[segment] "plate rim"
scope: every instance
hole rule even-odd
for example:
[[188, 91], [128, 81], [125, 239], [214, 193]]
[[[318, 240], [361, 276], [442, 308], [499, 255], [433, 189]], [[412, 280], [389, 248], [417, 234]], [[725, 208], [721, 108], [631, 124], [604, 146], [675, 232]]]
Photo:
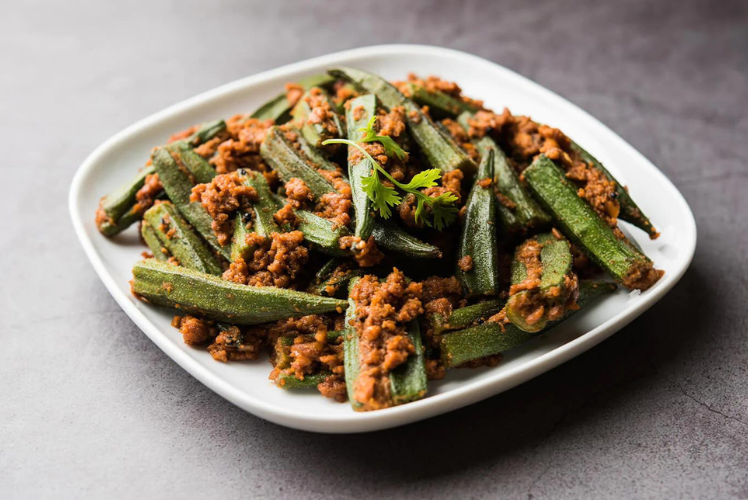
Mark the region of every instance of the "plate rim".
[[[327, 54], [265, 71], [224, 84], [174, 104], [132, 124], [103, 142], [83, 162], [74, 175], [68, 197], [68, 208], [76, 235], [95, 271], [117, 303], [134, 323], [169, 357], [204, 385], [237, 406], [263, 419], [295, 429], [327, 433], [346, 433], [369, 432], [403, 425], [452, 411], [503, 392], [558, 366], [593, 347], [618, 331], [659, 301], [683, 276], [693, 259], [697, 243], [697, 230], [694, 216], [684, 197], [672, 182], [646, 157], [602, 122], [565, 98], [535, 82], [495, 62], [458, 50], [429, 45], [405, 44], [387, 44], [363, 47]], [[435, 55], [463, 59], [486, 66], [556, 101], [566, 113], [571, 113], [598, 129], [607, 141], [614, 141], [639, 158], [650, 174], [660, 178], [680, 205], [679, 210], [686, 219], [688, 248], [676, 271], [660, 280], [649, 292], [649, 299], [607, 320], [574, 339], [501, 374], [470, 382], [460, 389], [432, 396], [409, 404], [372, 412], [346, 414], [321, 417], [299, 414], [252, 396], [234, 387], [217, 374], [208, 370], [167, 340], [163, 332], [144, 315], [119, 287], [106, 268], [84, 226], [85, 215], [80, 212], [77, 205], [84, 182], [97, 165], [99, 159], [119, 143], [173, 115], [219, 97], [242, 91], [247, 87], [290, 74], [338, 63], [346, 59], [370, 57], [380, 55]]]

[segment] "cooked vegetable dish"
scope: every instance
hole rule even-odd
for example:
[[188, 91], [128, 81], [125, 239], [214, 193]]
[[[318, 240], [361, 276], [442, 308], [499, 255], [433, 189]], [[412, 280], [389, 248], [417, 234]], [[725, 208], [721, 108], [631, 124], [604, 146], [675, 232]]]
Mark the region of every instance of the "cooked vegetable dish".
[[173, 135], [165, 145], [154, 148], [144, 168], [129, 183], [101, 199], [95, 221], [102, 235], [111, 238], [138, 221], [147, 253], [133, 266], [132, 294], [142, 301], [177, 312], [172, 323], [187, 345], [204, 347], [217, 362], [236, 362], [270, 355], [272, 383], [286, 390], [317, 389], [323, 396], [351, 404], [355, 411], [377, 410], [418, 400], [428, 394], [428, 381], [444, 378], [447, 369], [497, 365], [510, 350], [550, 330], [600, 296], [622, 286], [630, 290], [647, 290], [663, 275], [617, 226], [622, 219], [657, 239], [658, 232], [621, 184], [593, 157], [561, 131], [505, 109], [499, 114], [463, 94], [460, 86], [433, 76], [391, 82], [359, 69], [340, 67], [287, 85], [284, 92], [252, 113], [198, 125]]

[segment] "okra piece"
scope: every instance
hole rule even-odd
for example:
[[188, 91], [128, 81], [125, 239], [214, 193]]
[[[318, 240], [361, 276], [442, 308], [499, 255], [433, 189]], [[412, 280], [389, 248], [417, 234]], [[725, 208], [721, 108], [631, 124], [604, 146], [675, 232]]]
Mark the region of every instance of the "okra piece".
[[[294, 374], [284, 373], [280, 373], [274, 380], [277, 386], [289, 390], [314, 389], [327, 378], [333, 374], [326, 371], [321, 373], [305, 375], [300, 381]], [[288, 353], [288, 348], [294, 344], [294, 336], [282, 336], [277, 339], [275, 347], [275, 363], [276, 367], [282, 370], [290, 367], [293, 360]], [[332, 342], [336, 341], [342, 336], [343, 332], [339, 331], [329, 331], [327, 334], [327, 341]]]
[[476, 113], [480, 109], [473, 104], [463, 101], [438, 90], [432, 91], [428, 90], [422, 86], [412, 82], [406, 82], [406, 87], [408, 91], [407, 95], [418, 104], [429, 107], [431, 115], [436, 119], [447, 118], [453, 118], [464, 112]]
[[485, 295], [497, 295], [500, 291], [497, 250], [497, 233], [495, 217], [495, 195], [492, 185], [495, 155], [490, 149], [482, 158], [474, 185], [466, 201], [466, 211], [461, 228], [456, 275], [466, 295], [470, 297]]
[[[191, 202], [190, 197], [193, 186], [198, 183], [211, 182], [207, 171], [197, 162], [193, 156], [175, 148], [161, 147], [156, 149], [152, 157], [153, 164], [169, 198], [182, 215], [215, 251], [227, 259], [231, 259], [231, 249], [229, 245], [225, 246], [220, 245], [212, 229], [212, 219], [200, 202]], [[195, 169], [195, 173], [189, 166]]]
[[334, 186], [315, 169], [309, 165], [306, 158], [286, 138], [283, 130], [275, 126], [270, 128], [261, 146], [261, 154], [271, 167], [276, 170], [284, 181], [288, 182], [293, 178], [300, 178], [312, 192], [317, 200], [325, 194], [335, 192]]
[[550, 217], [527, 191], [521, 183], [519, 177], [511, 166], [506, 155], [493, 139], [485, 137], [476, 142], [477, 149], [484, 154], [491, 149], [495, 155], [495, 168], [494, 179], [496, 188], [501, 195], [511, 202], [506, 204], [497, 202], [498, 214], [505, 229], [510, 233], [526, 233], [549, 225], [551, 221]]
[[[354, 235], [366, 241], [372, 233], [375, 218], [372, 213], [372, 203], [363, 188], [362, 179], [371, 175], [372, 169], [369, 159], [360, 155], [361, 159], [356, 163], [348, 162], [348, 172], [352, 195], [352, 201], [355, 213]], [[377, 113], [377, 97], [372, 94], [365, 94], [350, 101], [349, 108], [346, 113], [347, 129], [347, 139], [357, 142], [362, 138], [362, 132], [357, 129], [366, 127], [369, 121]], [[350, 158], [356, 149], [350, 145], [348, 153]]]
[[346, 255], [347, 252], [339, 247], [339, 239], [349, 234], [348, 230], [343, 226], [338, 225], [327, 219], [318, 216], [306, 210], [297, 210], [295, 213], [299, 222], [297, 229], [302, 232], [305, 239], [323, 252], [330, 255]]
[[154, 305], [176, 309], [182, 312], [199, 315], [206, 318], [237, 325], [250, 325], [313, 314], [340, 312], [347, 307], [346, 301], [323, 297], [287, 289], [259, 286], [249, 286], [226, 281], [218, 277], [180, 266], [176, 266], [153, 259], [149, 259], [134, 264], [133, 271], [132, 291], [138, 297]]
[[[503, 326], [496, 322], [487, 322], [481, 325], [461, 330], [448, 332], [441, 336], [440, 343], [442, 361], [447, 368], [454, 368], [469, 362], [508, 351], [521, 345], [539, 335], [523, 331], [511, 323]], [[616, 284], [609, 282], [583, 281], [580, 283], [578, 304], [581, 309], [596, 298], [602, 295], [614, 292], [617, 288]], [[548, 323], [542, 333], [548, 330], [576, 313], [579, 309], [567, 311], [561, 320]]]
[[428, 316], [434, 334], [440, 334], [445, 331], [461, 329], [469, 327], [476, 323], [484, 320], [501, 311], [505, 304], [505, 300], [489, 300], [468, 306], [456, 309], [447, 317], [439, 313], [434, 313]]
[[309, 161], [314, 168], [330, 171], [338, 171], [337, 166], [326, 157], [322, 150], [314, 146], [307, 141], [297, 129], [293, 129], [298, 133], [298, 144], [302, 153]]
[[162, 261], [167, 261], [170, 255], [168, 250], [163, 246], [160, 240], [156, 235], [156, 231], [148, 222], [144, 221], [141, 226], [141, 235], [144, 241], [151, 251], [155, 259]]
[[273, 233], [281, 231], [273, 218], [274, 213], [278, 210], [279, 206], [271, 191], [263, 174], [253, 171], [247, 171], [243, 169], [241, 173], [245, 179], [245, 184], [254, 188], [257, 194], [257, 200], [252, 203], [252, 216], [247, 212], [240, 212], [236, 215], [235, 224], [231, 247], [231, 263], [240, 258], [249, 259], [254, 248], [245, 240], [249, 233], [255, 233], [267, 239]]
[[390, 374], [390, 383], [391, 395], [393, 402], [397, 405], [417, 400], [423, 398], [427, 392], [427, 378], [425, 366], [424, 351], [422, 344], [418, 320], [414, 319], [407, 326], [407, 334], [413, 344], [415, 349], [415, 353], [409, 356], [408, 360], [403, 364], [395, 369]]
[[[338, 239], [344, 236], [348, 236], [349, 232], [346, 227], [338, 225], [332, 221], [316, 215], [309, 210], [295, 209], [294, 212], [297, 217], [297, 225], [296, 229], [302, 232], [305, 240], [313, 244], [315, 248], [329, 255], [338, 256], [342, 256], [347, 255], [347, 252], [339, 247]], [[284, 198], [276, 194], [272, 195], [279, 208], [284, 205]], [[288, 231], [293, 229], [290, 227], [283, 228]]]
[[[338, 138], [343, 136], [345, 131], [338, 114], [335, 105], [326, 91], [319, 87], [311, 87], [300, 99], [295, 106], [292, 112], [292, 117], [294, 121], [300, 128], [303, 137], [311, 144], [317, 147], [321, 146], [324, 140]], [[325, 118], [321, 118], [310, 105], [308, 101], [311, 98], [320, 98], [329, 106], [333, 116], [331, 118], [334, 130], [329, 130], [324, 122]]]
[[182, 218], [172, 204], [167, 201], [153, 205], [144, 215], [144, 219], [152, 229], [163, 247], [183, 266], [192, 269], [214, 275], [222, 274], [222, 266], [215, 256], [189, 224]]
[[384, 220], [379, 218], [374, 221], [372, 234], [378, 247], [410, 258], [421, 259], [426, 259], [441, 258], [442, 254], [439, 248], [424, 242], [413, 236], [403, 229], [396, 222], [389, 220]]
[[[118, 224], [119, 220], [135, 207], [136, 199], [136, 193], [144, 186], [146, 176], [156, 173], [153, 166], [148, 166], [140, 171], [132, 180], [121, 186], [111, 193], [101, 199], [99, 209], [104, 211], [106, 218], [98, 224], [99, 231], [106, 236], [113, 236], [130, 225], [133, 221], [127, 220], [128, 224]], [[137, 214], [137, 218], [140, 218], [140, 214]]]
[[180, 165], [185, 167], [197, 185], [198, 184], [209, 183], [216, 175], [215, 169], [202, 157], [195, 152], [193, 148], [185, 142], [180, 141], [167, 145], [166, 148]]
[[[264, 104], [253, 113], [250, 116], [259, 120], [265, 120], [270, 119], [279, 124], [286, 122], [289, 118], [289, 113], [292, 107], [287, 97], [287, 92], [278, 95]], [[298, 84], [305, 90], [315, 86], [325, 86], [333, 83], [336, 79], [324, 73], [323, 75], [315, 75], [299, 80]]]
[[219, 119], [211, 122], [204, 123], [201, 128], [186, 140], [187, 144], [192, 147], [196, 147], [214, 138], [222, 132], [226, 130], [226, 124], [224, 120]]
[[315, 389], [319, 384], [324, 382], [328, 377], [332, 375], [330, 372], [323, 372], [317, 374], [305, 375], [302, 380], [298, 379], [295, 375], [291, 374], [281, 373], [275, 380], [275, 384], [282, 389], [291, 390]]
[[422, 151], [429, 164], [434, 168], [439, 168], [444, 172], [448, 172], [458, 168], [467, 173], [472, 174], [476, 171], [477, 166], [461, 148], [453, 141], [442, 134], [428, 116], [423, 113], [419, 105], [406, 97], [392, 85], [382, 78], [366, 71], [345, 67], [340, 67], [329, 70], [330, 75], [350, 81], [361, 90], [375, 94], [383, 105], [389, 109], [399, 106], [403, 106], [407, 117], [407, 124], [410, 134]]
[[133, 205], [128, 212], [115, 221], [108, 219], [99, 222], [98, 227], [100, 233], [109, 238], [114, 236], [123, 231], [142, 218], [142, 214], [136, 205]]
[[246, 239], [248, 235], [252, 233], [253, 219], [251, 212], [246, 212], [239, 212], [235, 215], [234, 222], [234, 226], [230, 249], [230, 262], [235, 262], [241, 258], [246, 260], [252, 257], [253, 246], [247, 244]]
[[564, 173], [546, 156], [540, 155], [524, 172], [524, 177], [534, 195], [555, 221], [557, 227], [576, 245], [587, 253], [592, 260], [617, 281], [630, 289], [646, 290], [651, 286], [663, 275], [663, 271], [654, 270], [653, 262], [640, 252], [630, 243], [619, 239], [612, 230], [577, 193], [576, 189], [566, 178]]
[[[343, 347], [344, 355], [345, 379], [347, 391], [348, 399], [352, 407], [356, 411], [361, 411], [363, 404], [357, 401], [355, 397], [356, 382], [359, 376], [360, 371], [359, 350], [359, 337], [357, 332], [353, 325], [356, 319], [356, 306], [354, 300], [350, 298], [348, 300], [348, 307], [345, 316], [345, 323]], [[348, 285], [350, 291], [359, 278], [353, 278]]]
[[[98, 222], [98, 228], [103, 235], [111, 237], [126, 229], [131, 225], [141, 219], [144, 211], [136, 205], [136, 194], [145, 183], [146, 176], [156, 173], [152, 165], [143, 169], [134, 179], [103, 198], [100, 203], [100, 209], [107, 216]], [[179, 142], [197, 146], [211, 139], [227, 128], [223, 119], [205, 124], [187, 140]]]
[[498, 322], [487, 322], [481, 325], [461, 330], [447, 332], [440, 338], [441, 360], [446, 368], [453, 368], [458, 367], [470, 361], [476, 360], [506, 352], [523, 344], [532, 339], [536, 335], [523, 331], [512, 324], [504, 325], [505, 330]]
[[[393, 370], [389, 375], [391, 401], [396, 405], [423, 398], [427, 391], [427, 379], [421, 337], [417, 320], [413, 320], [407, 326], [407, 333], [415, 348], [415, 353], [402, 365]], [[360, 370], [359, 336], [353, 324], [356, 317], [356, 305], [351, 297], [345, 319], [344, 342], [344, 357], [345, 375], [348, 397], [353, 409], [360, 412], [364, 405], [355, 399], [355, 389]], [[350, 283], [349, 287], [350, 291], [360, 278], [355, 278]]]
[[608, 170], [593, 156], [571, 140], [571, 148], [580, 155], [583, 160], [592, 165], [603, 173], [607, 179], [616, 183], [616, 190], [620, 207], [620, 212], [618, 218], [631, 223], [646, 232], [651, 239], [656, 239], [659, 235], [647, 216], [641, 210], [626, 190]]
[[498, 300], [489, 300], [454, 310], [448, 318], [446, 327], [451, 330], [464, 328], [476, 322], [489, 317], [500, 311], [504, 305], [506, 301], [497, 299]]
[[570, 302], [575, 302], [577, 291], [577, 278], [571, 275], [572, 265], [572, 257], [569, 243], [563, 239], [557, 239], [552, 233], [545, 233], [526, 240], [516, 250], [511, 266], [511, 293], [506, 306], [506, 317], [520, 329], [532, 333], [542, 330], [550, 319], [550, 315], [563, 314]]
[[[485, 136], [474, 143], [477, 149], [483, 156], [490, 150], [494, 152], [494, 176], [495, 188], [499, 194], [509, 202], [504, 203], [500, 202], [496, 203], [498, 217], [504, 232], [511, 234], [522, 234], [549, 225], [551, 221], [550, 217], [539, 205], [522, 184], [517, 174], [509, 162], [506, 154], [492, 138]], [[474, 115], [470, 113], [462, 113], [458, 118], [459, 124], [466, 129], [468, 128], [468, 120]]]
[[346, 286], [352, 278], [364, 275], [364, 270], [347, 265], [344, 269], [338, 269], [346, 262], [339, 258], [334, 257], [327, 262], [317, 273], [313, 281], [306, 291], [317, 295], [333, 297], [337, 296], [341, 290], [346, 290]]
[[475, 183], [466, 201], [458, 254], [458, 261], [456, 275], [461, 284], [465, 294], [469, 297], [499, 294], [499, 286], [495, 197], [492, 183], [494, 168], [494, 152], [490, 150], [482, 157]]

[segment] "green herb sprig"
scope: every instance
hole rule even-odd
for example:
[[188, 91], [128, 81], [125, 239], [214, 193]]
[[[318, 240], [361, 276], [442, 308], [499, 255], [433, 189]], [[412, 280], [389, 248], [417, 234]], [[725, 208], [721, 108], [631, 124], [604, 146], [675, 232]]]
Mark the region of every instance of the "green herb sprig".
[[[405, 193], [413, 194], [417, 202], [417, 208], [415, 212], [415, 222], [441, 230], [451, 224], [456, 218], [458, 210], [455, 203], [458, 199], [453, 193], [447, 192], [435, 197], [430, 197], [418, 190], [426, 188], [437, 186], [437, 181], [441, 176], [441, 170], [436, 168], [422, 171], [415, 175], [408, 184], [400, 183], [395, 179], [363, 148], [356, 142], [346, 139], [328, 139], [321, 144], [346, 144], [356, 148], [372, 163], [373, 169], [371, 176], [362, 176], [362, 188], [382, 218], [387, 219], [393, 214], [391, 208], [401, 203], [402, 197], [395, 188], [381, 183], [380, 173], [395, 186]], [[366, 127], [356, 129], [364, 133], [359, 142], [380, 142], [383, 146], [387, 156], [405, 159], [407, 154], [391, 137], [377, 135], [373, 128], [376, 117], [372, 117]], [[428, 217], [431, 212], [432, 220]], [[426, 207], [430, 208], [429, 212]]]

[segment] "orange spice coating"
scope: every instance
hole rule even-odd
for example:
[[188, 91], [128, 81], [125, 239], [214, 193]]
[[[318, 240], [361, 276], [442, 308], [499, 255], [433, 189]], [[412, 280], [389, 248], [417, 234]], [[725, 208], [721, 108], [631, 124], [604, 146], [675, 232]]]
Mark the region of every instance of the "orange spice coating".
[[353, 288], [350, 295], [356, 306], [356, 315], [352, 322], [359, 339], [359, 350], [360, 372], [355, 384], [354, 398], [362, 404], [364, 410], [373, 410], [390, 406], [389, 372], [404, 363], [414, 351], [414, 347], [406, 333], [405, 325], [423, 312], [421, 300], [422, 285], [416, 282], [408, 283], [403, 273], [395, 268], [383, 283], [375, 276], [369, 275], [361, 278]]
[[616, 183], [607, 179], [603, 172], [584, 160], [572, 147], [570, 139], [560, 130], [546, 125], [540, 125], [527, 116], [514, 115], [506, 108], [500, 116], [489, 111], [479, 111], [469, 121], [469, 136], [476, 138], [491, 133], [511, 159], [517, 170], [521, 172], [533, 162], [534, 158], [540, 154], [544, 154], [559, 165], [570, 179], [579, 187], [579, 196], [586, 200], [589, 204], [615, 231], [619, 238], [625, 237], [617, 228], [617, 218], [621, 207], [617, 198]]
[[303, 244], [303, 235], [299, 230], [286, 233], [272, 233], [270, 240], [251, 232], [247, 237], [248, 243], [255, 247], [252, 258], [247, 261], [241, 257], [230, 265], [223, 275], [223, 279], [237, 283], [255, 286], [273, 286], [281, 288], [289, 288], [294, 285], [294, 281], [302, 270], [308, 258], [308, 250]]
[[338, 136], [338, 128], [334, 120], [335, 112], [332, 108], [326, 96], [320, 88], [314, 86], [305, 97], [305, 101], [310, 108], [310, 112], [307, 117], [306, 123], [320, 126], [322, 130], [322, 140]]
[[233, 221], [231, 217], [235, 212], [249, 208], [252, 201], [257, 200], [257, 193], [254, 188], [244, 184], [244, 178], [236, 172], [218, 175], [208, 184], [199, 184], [193, 187], [190, 199], [193, 203], [199, 201], [213, 219], [212, 228], [220, 245], [225, 246], [231, 239], [233, 228]]

